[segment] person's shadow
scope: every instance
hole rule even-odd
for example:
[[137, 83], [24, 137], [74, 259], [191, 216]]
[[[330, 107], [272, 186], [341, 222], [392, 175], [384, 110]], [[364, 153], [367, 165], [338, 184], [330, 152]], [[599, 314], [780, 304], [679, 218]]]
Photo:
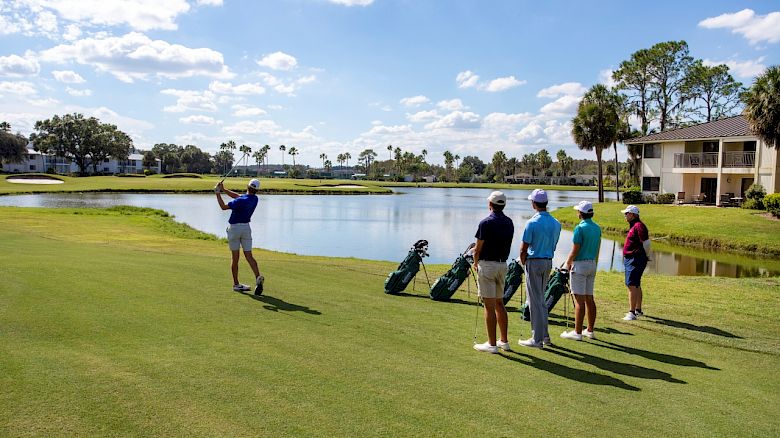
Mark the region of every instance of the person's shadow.
[[646, 379], [655, 379], [664, 380], [672, 383], [685, 384], [687, 382], [674, 378], [669, 373], [637, 365], [610, 360], [595, 356], [585, 353], [556, 345], [549, 349], [552, 353], [575, 360], [592, 365], [600, 369], [622, 375]]
[[554, 362], [545, 360], [539, 357], [519, 352], [514, 350], [500, 355], [509, 360], [560, 376], [568, 379], [583, 383], [611, 386], [630, 391], [641, 391], [641, 389], [614, 377], [585, 370], [573, 368]]
[[286, 302], [278, 298], [266, 295], [261, 295], [259, 296], [248, 293], [241, 293], [244, 295], [250, 297], [254, 300], [264, 303], [263, 307], [264, 309], [276, 312], [282, 311], [289, 312], [301, 312], [312, 315], [321, 315], [320, 311], [308, 307]]
[[651, 316], [646, 316], [646, 318], [654, 323], [668, 326], [678, 328], [701, 332], [729, 338], [744, 339], [742, 337], [714, 327], [708, 326], [699, 326], [685, 322], [672, 320]]
[[680, 366], [695, 367], [712, 370], [720, 370], [719, 368], [713, 367], [706, 364], [706, 363], [683, 357], [662, 353], [658, 353], [633, 347], [618, 344], [606, 341], [597, 338], [594, 342], [590, 342], [590, 344], [620, 352], [640, 356], [648, 359], [671, 364]]

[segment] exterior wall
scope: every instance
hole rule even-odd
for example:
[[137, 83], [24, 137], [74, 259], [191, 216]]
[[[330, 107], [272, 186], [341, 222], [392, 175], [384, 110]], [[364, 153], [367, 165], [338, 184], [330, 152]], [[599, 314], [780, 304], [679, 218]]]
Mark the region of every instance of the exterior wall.
[[[48, 155], [43, 155], [38, 152], [29, 150], [22, 163], [4, 164], [2, 170], [9, 173], [15, 173], [46, 172], [49, 168], [53, 168], [57, 173], [78, 173], [79, 170], [77, 164], [66, 158], [59, 157]], [[120, 162], [113, 159], [108, 159], [98, 164], [97, 168], [98, 172], [107, 173], [143, 173], [143, 155], [139, 154], [131, 154], [128, 161], [124, 161]], [[155, 166], [151, 168], [161, 174], [161, 162], [158, 158]], [[92, 172], [92, 166], [90, 162], [87, 162], [86, 170], [87, 174]]]

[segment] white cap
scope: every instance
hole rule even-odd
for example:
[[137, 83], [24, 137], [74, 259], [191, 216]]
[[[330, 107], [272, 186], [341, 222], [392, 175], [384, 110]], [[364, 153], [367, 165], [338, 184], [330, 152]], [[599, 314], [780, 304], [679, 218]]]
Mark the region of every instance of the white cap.
[[532, 192], [528, 197], [527, 199], [538, 203], [544, 203], [548, 202], [548, 198], [545, 190], [543, 189], [536, 189], [532, 191]]
[[260, 189], [260, 181], [257, 179], [253, 179], [248, 183], [248, 187], [258, 190]]
[[506, 197], [504, 193], [500, 191], [494, 191], [489, 195], [490, 196], [486, 199], [493, 204], [502, 206], [506, 205]]
[[584, 201], [580, 201], [577, 205], [573, 207], [574, 209], [583, 213], [592, 213], [594, 212], [593, 208], [593, 204], [589, 201], [583, 200]]
[[621, 213], [625, 214], [626, 213], [631, 213], [637, 215], [639, 215], [639, 208], [633, 205], [630, 205], [623, 210], [621, 210]]

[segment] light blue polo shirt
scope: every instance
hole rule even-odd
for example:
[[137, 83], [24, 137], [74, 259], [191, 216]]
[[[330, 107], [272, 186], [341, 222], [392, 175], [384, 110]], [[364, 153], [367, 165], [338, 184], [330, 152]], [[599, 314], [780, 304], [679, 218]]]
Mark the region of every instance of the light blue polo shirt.
[[559, 239], [561, 228], [561, 224], [546, 211], [542, 211], [535, 214], [526, 224], [522, 237], [522, 241], [529, 244], [528, 255], [528, 259], [552, 259]]
[[573, 243], [581, 246], [574, 261], [593, 260], [597, 260], [600, 246], [601, 234], [601, 228], [590, 219], [584, 219], [574, 228], [573, 237]]

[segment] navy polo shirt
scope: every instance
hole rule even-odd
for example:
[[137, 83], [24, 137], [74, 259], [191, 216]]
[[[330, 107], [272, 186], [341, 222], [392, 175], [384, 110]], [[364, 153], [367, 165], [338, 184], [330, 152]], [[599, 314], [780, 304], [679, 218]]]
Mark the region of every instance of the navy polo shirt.
[[484, 241], [480, 255], [480, 260], [491, 261], [507, 261], [510, 252], [514, 231], [513, 221], [502, 212], [493, 212], [480, 222], [474, 238]]
[[229, 219], [229, 224], [249, 223], [252, 215], [258, 203], [258, 199], [257, 195], [245, 193], [227, 204], [227, 205], [231, 210], [231, 215]]

